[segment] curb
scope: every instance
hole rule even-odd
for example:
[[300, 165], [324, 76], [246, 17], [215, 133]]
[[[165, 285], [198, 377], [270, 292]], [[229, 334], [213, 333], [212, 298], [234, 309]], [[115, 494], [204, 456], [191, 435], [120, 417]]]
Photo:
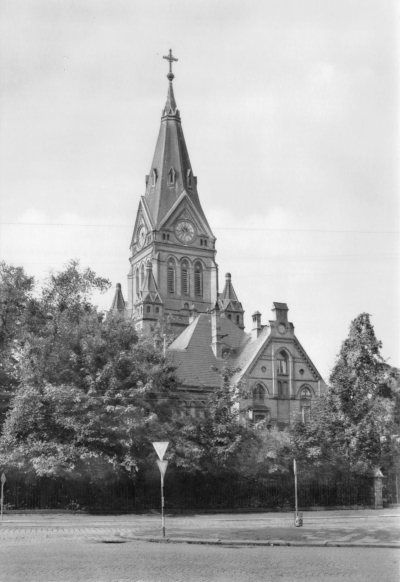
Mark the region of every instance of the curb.
[[226, 545], [268, 546], [319, 547], [346, 547], [385, 548], [395, 548], [400, 549], [400, 542], [383, 542], [379, 543], [357, 542], [344, 542], [324, 540], [311, 542], [303, 541], [288, 541], [279, 539], [275, 540], [243, 540], [239, 539], [233, 540], [225, 539], [189, 538], [172, 537], [160, 538], [152, 536], [127, 536], [117, 532], [115, 535], [123, 539], [138, 541], [144, 541], [156, 543], [182, 543], [204, 545], [217, 545], [221, 546]]

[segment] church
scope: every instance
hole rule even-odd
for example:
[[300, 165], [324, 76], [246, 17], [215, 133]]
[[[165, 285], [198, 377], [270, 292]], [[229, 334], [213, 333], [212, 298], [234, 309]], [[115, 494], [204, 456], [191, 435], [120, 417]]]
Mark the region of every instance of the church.
[[174, 96], [172, 64], [175, 60], [170, 49], [167, 59], [169, 64], [167, 99], [161, 115], [161, 125], [149, 174], [145, 177], [145, 194], [140, 199], [130, 247], [130, 267], [128, 275], [127, 300], [123, 297], [121, 285], [117, 284], [111, 310], [120, 312], [134, 320], [137, 329], [150, 330], [162, 318], [167, 317], [179, 335], [168, 348], [167, 352], [177, 367], [177, 373], [182, 383], [182, 413], [199, 417], [203, 415], [207, 394], [221, 384], [221, 379], [217, 371], [227, 358], [231, 367], [237, 370], [232, 380], [239, 387], [242, 395], [239, 406], [248, 422], [264, 422], [269, 426], [284, 429], [294, 412], [300, 414], [303, 422], [307, 422], [313, 402], [320, 397], [326, 387], [323, 380], [295, 334], [294, 326], [288, 319], [288, 305], [280, 302], [273, 303], [271, 320], [263, 324], [261, 313], [257, 311], [252, 315], [252, 329], [248, 334], [244, 327], [244, 309], [235, 292], [230, 272], [226, 274], [223, 290], [219, 292], [218, 266], [216, 262], [216, 240], [200, 202], [197, 183], [190, 160], [182, 128], [181, 116]]

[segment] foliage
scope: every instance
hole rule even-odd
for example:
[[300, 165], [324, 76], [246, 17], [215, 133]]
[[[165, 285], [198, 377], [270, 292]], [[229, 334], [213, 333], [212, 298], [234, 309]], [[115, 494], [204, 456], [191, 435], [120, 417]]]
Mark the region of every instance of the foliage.
[[80, 270], [78, 262], [72, 261], [63, 272], [51, 275], [40, 295], [30, 307], [21, 336], [17, 340], [15, 349], [18, 383], [4, 427], [0, 445], [0, 463], [28, 473], [33, 472], [39, 475], [76, 474], [88, 473], [94, 478], [139, 467], [151, 451], [151, 440], [158, 440], [167, 430], [174, 411], [174, 399], [170, 396], [177, 384], [171, 366], [154, 346], [151, 338], [139, 336], [135, 330], [132, 322], [119, 315], [109, 315], [105, 319], [90, 302], [90, 294], [96, 290], [104, 291], [109, 285], [105, 279], [99, 278], [90, 270]]
[[399, 407], [399, 389], [395, 371], [384, 360], [380, 354], [381, 343], [377, 340], [368, 314], [364, 313], [352, 321], [348, 338], [343, 343], [330, 377], [330, 386], [325, 398], [314, 408], [310, 423], [303, 425], [298, 418], [293, 424], [291, 429], [295, 455], [302, 460], [320, 467], [335, 465], [338, 470], [347, 468], [359, 472], [370, 472], [378, 468], [387, 469], [392, 466], [400, 451], [399, 444], [399, 427], [395, 412]]

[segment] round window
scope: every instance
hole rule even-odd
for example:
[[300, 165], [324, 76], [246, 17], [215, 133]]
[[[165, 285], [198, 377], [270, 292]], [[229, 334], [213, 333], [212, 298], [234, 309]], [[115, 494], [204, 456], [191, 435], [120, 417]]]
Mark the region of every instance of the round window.
[[266, 368], [267, 367], [263, 366], [262, 365], [261, 370], [264, 374], [266, 372]]

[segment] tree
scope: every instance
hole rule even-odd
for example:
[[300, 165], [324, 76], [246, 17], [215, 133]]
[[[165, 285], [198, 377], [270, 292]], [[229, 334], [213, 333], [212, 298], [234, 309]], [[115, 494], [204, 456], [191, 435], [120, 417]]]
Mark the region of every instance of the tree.
[[231, 380], [236, 371], [231, 369], [226, 361], [221, 370], [216, 370], [221, 376], [221, 385], [211, 393], [204, 409], [204, 417], [197, 419], [187, 416], [175, 419], [176, 434], [173, 440], [175, 453], [170, 457], [176, 466], [188, 472], [201, 472], [215, 475], [225, 472], [245, 472], [247, 468], [252, 467], [257, 454], [259, 439], [258, 433], [244, 422], [237, 406], [238, 400], [238, 391], [233, 385]]
[[151, 440], [158, 439], [168, 432], [169, 423], [174, 414], [176, 380], [172, 367], [155, 346], [152, 338], [138, 335], [131, 320], [110, 313], [105, 319], [90, 302], [90, 295], [95, 290], [105, 290], [109, 283], [89, 270], [80, 270], [78, 262], [72, 261], [62, 273], [52, 274], [25, 323], [25, 328], [18, 346], [17, 362], [19, 385], [11, 402], [0, 444], [0, 463], [36, 475], [88, 474], [93, 478], [111, 473], [116, 476], [127, 469], [139, 468], [151, 451]]
[[298, 420], [294, 423], [292, 430], [296, 454], [301, 457], [321, 463], [327, 463], [345, 466], [360, 472], [370, 472], [379, 467], [385, 469], [391, 466], [400, 451], [395, 412], [398, 406], [399, 390], [396, 380], [396, 371], [387, 364], [380, 354], [381, 342], [377, 340], [368, 314], [363, 313], [352, 321], [348, 337], [343, 343], [330, 377], [330, 385], [326, 397], [313, 412], [311, 422], [305, 426]]

